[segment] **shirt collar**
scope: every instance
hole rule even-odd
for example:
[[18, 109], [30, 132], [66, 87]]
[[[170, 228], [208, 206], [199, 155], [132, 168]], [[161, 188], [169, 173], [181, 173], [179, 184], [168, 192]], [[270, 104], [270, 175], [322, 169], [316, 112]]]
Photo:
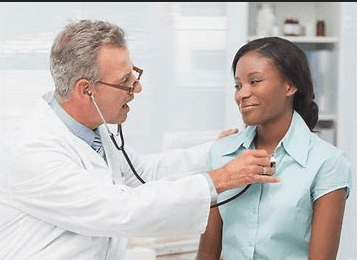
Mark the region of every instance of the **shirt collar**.
[[56, 99], [53, 95], [49, 102], [49, 105], [61, 120], [73, 134], [84, 141], [91, 146], [94, 140], [95, 132], [89, 128], [82, 124], [77, 121], [66, 112], [60, 105]]
[[306, 167], [309, 150], [310, 141], [312, 133], [301, 116], [294, 110], [292, 121], [288, 131], [285, 136], [282, 140], [282, 145], [286, 152], [292, 157], [300, 164], [304, 167]]
[[242, 132], [237, 134], [231, 135], [223, 139], [221, 139], [222, 145], [219, 147], [222, 147], [223, 151], [222, 152], [223, 155], [228, 155], [233, 153], [237, 151], [240, 147], [245, 147], [243, 148], [248, 149], [252, 144], [255, 134], [256, 130], [256, 126], [247, 126], [245, 130]]
[[[311, 136], [311, 132], [310, 130], [300, 115], [295, 111], [294, 111], [291, 124], [286, 134], [278, 145], [278, 146], [282, 146], [283, 149], [300, 164], [304, 167], [306, 167], [308, 154], [309, 150], [309, 145]], [[241, 147], [247, 149], [251, 146], [256, 133], [256, 126], [247, 126], [245, 130], [239, 134], [233, 135], [223, 139], [222, 152], [223, 155], [228, 155], [233, 153]]]

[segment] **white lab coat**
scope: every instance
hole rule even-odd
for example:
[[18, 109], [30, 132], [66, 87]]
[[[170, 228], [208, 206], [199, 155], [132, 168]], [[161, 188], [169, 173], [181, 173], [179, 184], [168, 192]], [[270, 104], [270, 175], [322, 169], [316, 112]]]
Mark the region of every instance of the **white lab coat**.
[[[126, 145], [128, 153], [138, 172], [147, 183], [143, 186], [133, 175], [120, 151], [115, 150], [103, 126], [99, 127], [109, 165], [86, 143], [72, 134], [52, 110], [43, 98], [35, 110], [23, 123], [22, 128], [3, 153], [3, 165], [0, 176], [0, 259], [21, 260], [62, 260], [66, 259], [93, 260], [101, 259], [116, 260], [124, 258], [126, 236], [176, 236], [198, 234], [204, 232], [209, 213], [210, 197], [208, 182], [203, 175], [206, 156], [209, 148], [209, 144], [191, 149], [179, 151], [146, 160], [137, 155]], [[172, 181], [164, 176], [176, 176], [183, 173], [188, 176]]]

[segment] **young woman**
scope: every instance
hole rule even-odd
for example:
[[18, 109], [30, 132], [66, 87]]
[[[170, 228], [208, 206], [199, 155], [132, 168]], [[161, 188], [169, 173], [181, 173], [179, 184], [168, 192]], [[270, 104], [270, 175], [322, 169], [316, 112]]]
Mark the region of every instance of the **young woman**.
[[[248, 126], [244, 131], [216, 142], [211, 151], [210, 156], [209, 168], [217, 168], [231, 160], [247, 149], [264, 149], [276, 160], [276, 175], [281, 181], [277, 184], [253, 184], [240, 197], [222, 205], [211, 209], [208, 226], [200, 241], [197, 259], [211, 259], [237, 260], [260, 259], [280, 260], [293, 259], [335, 259], [337, 254], [346, 199], [349, 193], [352, 181], [351, 168], [344, 152], [320, 138], [313, 130], [318, 120], [318, 107], [314, 100], [313, 86], [308, 62], [304, 52], [291, 42], [277, 37], [266, 37], [249, 42], [237, 51], [232, 64], [236, 90], [235, 97], [244, 122]], [[220, 194], [218, 202], [229, 198], [241, 190], [237, 189]]]

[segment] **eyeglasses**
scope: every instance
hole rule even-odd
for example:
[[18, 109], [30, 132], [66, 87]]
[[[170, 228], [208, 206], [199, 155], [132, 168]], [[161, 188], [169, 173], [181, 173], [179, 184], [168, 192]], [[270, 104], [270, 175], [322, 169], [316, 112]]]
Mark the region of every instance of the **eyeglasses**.
[[139, 81], [141, 76], [143, 72], [143, 70], [135, 66], [133, 66], [133, 74], [136, 79], [133, 83], [132, 86], [128, 86], [115, 84], [108, 83], [100, 81], [96, 82], [102, 84], [103, 84], [108, 86], [126, 91], [128, 91], [128, 92], [130, 95], [134, 93], [136, 88], [141, 85]]

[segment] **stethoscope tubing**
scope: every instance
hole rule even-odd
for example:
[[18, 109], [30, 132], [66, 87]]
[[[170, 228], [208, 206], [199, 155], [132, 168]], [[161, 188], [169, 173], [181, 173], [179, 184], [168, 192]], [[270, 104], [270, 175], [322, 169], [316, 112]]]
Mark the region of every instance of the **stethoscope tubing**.
[[147, 183], [140, 177], [140, 176], [135, 169], [129, 157], [124, 149], [124, 141], [121, 124], [118, 125], [118, 130], [121, 140], [121, 146], [119, 147], [117, 143], [113, 134], [114, 133], [110, 133], [110, 137], [114, 145], [118, 150], [122, 151], [123, 154], [129, 166], [137, 179], [143, 184]]
[[229, 202], [237, 198], [242, 195], [242, 194], [246, 192], [251, 185], [252, 184], [247, 184], [249, 185], [246, 185], [244, 189], [235, 195], [225, 200], [210, 206], [210, 208], [212, 208], [220, 206]]

